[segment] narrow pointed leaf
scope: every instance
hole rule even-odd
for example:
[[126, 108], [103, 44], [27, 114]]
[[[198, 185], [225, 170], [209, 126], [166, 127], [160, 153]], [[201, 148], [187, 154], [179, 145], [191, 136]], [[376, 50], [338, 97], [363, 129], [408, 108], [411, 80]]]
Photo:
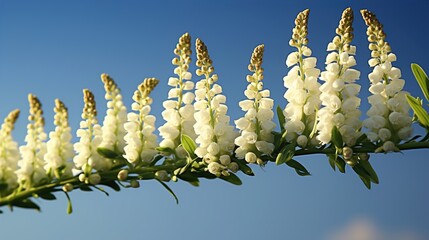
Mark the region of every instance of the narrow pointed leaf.
[[334, 126], [332, 130], [332, 135], [331, 140], [334, 145], [338, 148], [342, 148], [343, 146], [343, 140], [342, 136], [340, 132], [336, 126]]
[[246, 160], [240, 159], [234, 159], [234, 160], [238, 165], [240, 170], [247, 175], [251, 176], [255, 176], [254, 175], [252, 168], [247, 165], [245, 161]]
[[48, 200], [56, 200], [56, 199], [55, 195], [49, 192], [44, 192], [46, 193], [39, 193], [38, 196], [43, 199]]
[[353, 167], [353, 169], [358, 175], [368, 189], [372, 188], [371, 187], [371, 182], [369, 173], [361, 166], [358, 164]]
[[336, 171], [335, 156], [336, 155], [330, 154], [328, 156], [329, 163], [331, 167], [334, 171]]
[[410, 106], [413, 110], [416, 116], [417, 116], [417, 120], [422, 126], [428, 130], [429, 128], [429, 115], [423, 107], [421, 101], [417, 98], [415, 98], [409, 95], [406, 95], [407, 100]]
[[359, 165], [363, 167], [369, 175], [371, 181], [376, 184], [379, 184], [379, 179], [375, 171], [371, 165], [369, 161], [361, 161], [360, 160]]
[[114, 151], [111, 150], [106, 148], [99, 147], [98, 149], [97, 147], [97, 152], [102, 156], [106, 158], [112, 159], [117, 157], [120, 156], [119, 154]]
[[99, 183], [102, 185], [109, 186], [111, 188], [116, 191], [120, 191], [120, 186], [115, 182], [117, 181], [111, 180], [113, 181]]
[[309, 172], [303, 165], [296, 161], [292, 159], [286, 162], [286, 164], [290, 167], [294, 168], [297, 174], [301, 176], [305, 176], [312, 175]]
[[17, 207], [31, 209], [36, 209], [34, 210], [40, 211], [40, 207], [32, 201], [29, 199], [25, 199], [20, 201], [14, 202], [13, 201], [12, 205]]
[[177, 205], [179, 203], [179, 199], [178, 198], [171, 188], [168, 185], [161, 181], [157, 179], [156, 179], [169, 193], [173, 196], [176, 202]]
[[192, 138], [185, 134], [182, 134], [181, 137], [181, 143], [183, 147], [192, 159], [196, 157], [195, 153], [195, 149], [197, 148], [196, 144]]
[[279, 106], [278, 105], [276, 109], [279, 123], [279, 125], [282, 133], [283, 132], [285, 131], [284, 125], [285, 123], [285, 117], [283, 111], [283, 109]]
[[412, 63], [411, 66], [412, 71], [423, 93], [427, 101], [429, 101], [429, 79], [426, 73], [425, 72], [418, 64]]
[[223, 175], [219, 177], [219, 178], [235, 185], [241, 185], [242, 183], [242, 182], [239, 177], [238, 177], [233, 173], [228, 173], [231, 175], [227, 176], [223, 176]]
[[345, 173], [345, 168], [346, 164], [344, 160], [341, 157], [337, 156], [336, 160], [335, 158], [335, 163], [341, 173]]
[[185, 173], [177, 176], [178, 178], [189, 183], [193, 186], [198, 187], [199, 185], [199, 179], [193, 175], [188, 172]]

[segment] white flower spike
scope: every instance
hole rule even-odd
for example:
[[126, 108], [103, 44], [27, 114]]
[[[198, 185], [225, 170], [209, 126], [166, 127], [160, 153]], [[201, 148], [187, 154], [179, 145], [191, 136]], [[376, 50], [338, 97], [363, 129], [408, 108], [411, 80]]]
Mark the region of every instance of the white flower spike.
[[286, 135], [286, 140], [290, 142], [297, 141], [297, 138], [302, 135], [300, 142], [302, 148], [306, 147], [307, 143], [312, 143], [315, 138], [309, 139], [310, 135], [313, 131], [313, 127], [316, 120], [316, 112], [320, 105], [320, 89], [319, 91], [320, 84], [317, 82], [320, 72], [316, 67], [317, 58], [311, 56], [311, 50], [307, 46], [308, 42], [307, 35], [307, 27], [309, 10], [307, 9], [299, 13], [295, 21], [296, 26], [293, 29], [293, 33], [289, 45], [296, 48], [297, 51], [290, 53], [287, 58], [286, 63], [287, 67], [292, 67], [288, 73], [284, 78], [284, 85], [287, 89], [284, 96], [288, 103], [284, 110]]
[[356, 51], [356, 47], [350, 44], [353, 38], [353, 30], [352, 26], [353, 18], [353, 13], [350, 7], [344, 10], [338, 27], [336, 30], [337, 36], [334, 37], [333, 41], [328, 44], [328, 51], [330, 51], [326, 58], [326, 70], [321, 73], [320, 79], [324, 82], [320, 88], [321, 92], [320, 98], [323, 106], [318, 113], [318, 119], [317, 128], [318, 132], [317, 139], [324, 144], [328, 144], [331, 140], [331, 135], [334, 125], [339, 130], [346, 145], [351, 147], [355, 145], [357, 139], [361, 134], [361, 122], [359, 118], [361, 114], [359, 108], [361, 99], [357, 96], [360, 90], [360, 86], [354, 82], [360, 77], [360, 71], [350, 68], [357, 64], [353, 56]]
[[19, 116], [20, 111], [17, 109], [8, 114], [1, 126], [0, 133], [0, 184], [6, 184], [6, 187], [0, 190], [0, 195], [4, 195], [9, 193], [18, 186], [18, 183], [16, 173], [17, 167], [17, 163], [20, 157], [17, 142], [13, 140], [11, 132], [14, 128], [15, 123]]
[[[248, 68], [254, 74], [246, 76], [249, 83], [244, 93], [248, 99], [240, 102], [239, 104], [242, 110], [246, 112], [245, 116], [235, 121], [236, 126], [240, 131], [240, 136], [235, 139], [235, 143], [238, 147], [235, 151], [237, 158], [244, 159], [250, 163], [264, 164], [263, 160], [260, 159], [261, 155], [270, 155], [274, 149], [274, 137], [272, 132], [275, 127], [275, 124], [272, 120], [274, 116], [273, 108], [274, 102], [270, 97], [270, 90], [264, 90], [262, 81], [264, 77], [263, 74], [264, 69], [261, 67], [263, 58], [264, 49], [264, 45], [259, 45], [254, 50]], [[257, 158], [247, 157], [249, 152], [253, 153]]]

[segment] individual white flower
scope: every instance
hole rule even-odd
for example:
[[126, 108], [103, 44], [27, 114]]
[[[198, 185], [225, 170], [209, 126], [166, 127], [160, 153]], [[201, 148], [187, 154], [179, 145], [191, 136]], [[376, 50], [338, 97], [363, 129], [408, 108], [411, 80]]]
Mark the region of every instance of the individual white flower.
[[233, 127], [229, 125], [230, 118], [226, 114], [227, 110], [227, 106], [225, 105], [226, 97], [221, 94], [222, 88], [216, 83], [218, 79], [217, 75], [213, 74], [214, 69], [205, 44], [198, 38], [196, 44], [197, 60], [196, 64], [199, 68], [196, 72], [197, 76], [204, 76], [196, 85], [196, 90], [204, 94], [196, 94], [196, 101], [194, 104], [196, 111], [194, 115], [196, 122], [193, 127], [197, 136], [195, 141], [197, 145], [195, 153], [198, 157], [202, 158], [202, 163], [206, 165], [209, 172], [217, 176], [223, 175], [225, 176], [229, 175], [228, 168], [232, 165], [226, 160], [232, 155], [235, 146], [234, 141], [237, 135]]
[[46, 133], [44, 131], [44, 123], [43, 112], [40, 101], [35, 95], [29, 94], [28, 99], [30, 106], [29, 122], [27, 126], [27, 134], [25, 138], [26, 145], [20, 146], [19, 149], [21, 156], [21, 158], [18, 163], [19, 169], [17, 170], [18, 180], [21, 185], [26, 189], [38, 185], [41, 181], [47, 177], [44, 167], [44, 156], [46, 152], [46, 145], [45, 141], [47, 137]]
[[55, 130], [49, 133], [49, 139], [47, 143], [47, 151], [44, 157], [45, 163], [45, 167], [48, 176], [57, 178], [66, 177], [72, 176], [72, 163], [68, 161], [74, 156], [73, 147], [71, 141], [72, 137], [71, 133], [71, 129], [68, 122], [68, 113], [67, 109], [63, 103], [59, 99], [55, 99], [55, 106], [54, 110], [55, 114], [54, 118]]
[[[235, 143], [238, 147], [235, 152], [237, 157], [243, 159], [249, 160], [245, 157], [248, 152], [253, 152], [258, 159], [262, 155], [270, 155], [274, 149], [274, 138], [271, 132], [275, 127], [275, 123], [272, 121], [274, 114], [272, 110], [273, 106], [273, 100], [269, 96], [269, 90], [267, 93], [263, 88], [263, 68], [261, 67], [263, 58], [264, 45], [259, 45], [254, 50], [248, 68], [253, 74], [247, 76], [248, 85], [245, 94], [248, 98], [248, 100], [244, 100], [239, 103], [240, 107], [246, 112], [245, 116], [235, 121], [236, 126], [240, 131], [240, 136], [235, 139]], [[252, 163], [256, 163], [257, 161], [252, 159]], [[255, 136], [249, 139], [249, 135]]]
[[288, 55], [287, 67], [292, 67], [284, 78], [284, 85], [287, 89], [284, 96], [288, 102], [284, 110], [286, 135], [286, 140], [290, 142], [295, 141], [301, 135], [309, 136], [316, 120], [316, 111], [320, 105], [319, 97], [320, 93], [319, 89], [320, 85], [317, 81], [320, 71], [316, 66], [317, 59], [314, 57], [310, 57], [311, 51], [306, 45], [308, 44], [307, 33], [307, 26], [309, 9], [299, 13], [295, 21], [296, 25], [293, 30], [292, 38], [289, 43], [290, 46], [294, 47], [298, 50]]
[[195, 93], [189, 91], [194, 90], [194, 84], [191, 80], [192, 74], [188, 71], [191, 60], [190, 56], [191, 54], [191, 38], [189, 34], [185, 32], [179, 39], [179, 41], [174, 51], [176, 57], [173, 58], [172, 63], [177, 66], [174, 70], [174, 72], [178, 77], [171, 77], [169, 81], [169, 86], [173, 87], [168, 94], [168, 100], [163, 103], [165, 109], [162, 113], [163, 119], [167, 122], [158, 129], [163, 140], [159, 143], [160, 147], [165, 147], [178, 150], [175, 153], [182, 152], [180, 144], [182, 134], [188, 135], [191, 139], [195, 140], [196, 136], [193, 126], [195, 123], [194, 114], [195, 110], [192, 104], [195, 98], [195, 95], [203, 94], [202, 90]]
[[97, 151], [102, 139], [101, 127], [98, 123], [96, 116], [97, 116], [96, 105], [93, 94], [88, 89], [84, 89], [84, 106], [82, 116], [82, 120], [80, 123], [81, 128], [77, 130], [76, 134], [79, 139], [80, 140], [73, 145], [76, 154], [73, 159], [76, 170], [79, 170], [83, 172], [81, 176], [81, 181], [86, 182], [94, 169], [98, 171], [101, 171], [110, 169], [112, 165], [112, 161], [110, 159], [102, 158]]
[[122, 96], [119, 89], [113, 79], [107, 74], [102, 73], [101, 78], [106, 92], [105, 97], [107, 101], [107, 108], [106, 115], [103, 122], [102, 131], [102, 141], [99, 147], [105, 148], [117, 152], [122, 152], [125, 146], [125, 142], [124, 138], [125, 134], [124, 124], [127, 119], [127, 110], [122, 100]]
[[401, 77], [401, 73], [399, 69], [391, 65], [396, 59], [396, 55], [392, 53], [389, 45], [385, 40], [385, 34], [381, 24], [373, 13], [367, 10], [362, 10], [361, 12], [366, 24], [368, 27], [367, 32], [370, 43], [369, 47], [372, 52], [371, 54], [372, 58], [369, 62], [370, 66], [375, 68], [368, 76], [371, 82], [370, 91], [373, 95], [367, 98], [371, 106], [367, 113], [368, 118], [364, 120], [363, 124], [369, 131], [367, 134], [371, 141], [384, 143], [384, 151], [388, 152], [393, 150], [392, 144], [397, 144], [402, 141], [410, 138], [412, 134], [412, 119], [409, 113], [410, 108], [406, 100], [406, 92], [402, 91], [405, 82]]
[[17, 109], [8, 114], [1, 126], [0, 133], [0, 184], [6, 184], [6, 188], [0, 191], [0, 193], [9, 193], [18, 186], [17, 176], [15, 172], [17, 169], [17, 163], [19, 159], [19, 155], [18, 144], [13, 140], [11, 132], [14, 128], [14, 125], [19, 115], [19, 110]]
[[360, 117], [361, 111], [358, 109], [360, 105], [360, 100], [357, 96], [361, 87], [354, 83], [360, 76], [360, 72], [352, 68], [356, 63], [352, 55], [355, 53], [355, 47], [349, 44], [353, 38], [353, 30], [352, 26], [353, 18], [353, 13], [351, 8], [347, 8], [343, 12], [338, 28], [336, 30], [337, 34], [328, 45], [329, 53], [326, 58], [326, 71], [322, 71], [320, 79], [325, 82], [320, 87], [321, 93], [320, 98], [322, 101], [322, 106], [318, 113], [318, 119], [317, 128], [318, 132], [317, 139], [324, 144], [328, 144], [331, 140], [331, 133], [334, 126], [339, 130], [346, 145], [351, 147], [356, 143], [356, 139], [361, 135], [360, 130], [361, 126]]
[[154, 149], [157, 147], [157, 137], [154, 133], [156, 116], [150, 115], [151, 105], [153, 101], [149, 95], [159, 82], [156, 78], [147, 78], [139, 85], [138, 90], [136, 90], [133, 96], [134, 103], [133, 104], [133, 110], [137, 111], [137, 113], [133, 112], [128, 113], [128, 120], [125, 126], [126, 134], [124, 138], [126, 142], [124, 157], [132, 164], [138, 164], [142, 162], [149, 163], [158, 152]]

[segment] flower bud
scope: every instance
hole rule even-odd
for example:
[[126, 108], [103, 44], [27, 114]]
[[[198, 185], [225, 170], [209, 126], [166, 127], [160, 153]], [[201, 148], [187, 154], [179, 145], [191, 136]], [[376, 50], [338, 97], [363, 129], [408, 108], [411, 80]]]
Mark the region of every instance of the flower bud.
[[130, 186], [133, 188], [139, 188], [140, 187], [140, 183], [136, 180], [134, 179], [130, 181]]
[[161, 171], [157, 171], [155, 174], [155, 177], [160, 180], [163, 181], [169, 181], [170, 179], [169, 175], [168, 174], [165, 170], [159, 170]]
[[353, 154], [353, 149], [349, 147], [344, 147], [343, 150], [343, 156], [345, 160], [348, 160], [352, 158]]
[[71, 192], [73, 189], [74, 188], [72, 184], [68, 183], [64, 185], [63, 184], [62, 190], [65, 192]]
[[255, 153], [251, 152], [247, 152], [249, 153], [246, 153], [245, 158], [246, 162], [251, 163], [255, 163], [257, 160], [257, 155], [256, 157]]
[[120, 171], [119, 172], [117, 176], [118, 180], [123, 181], [125, 181], [127, 179], [128, 175], [128, 170], [124, 169], [123, 169]]
[[89, 177], [89, 183], [93, 185], [95, 185], [99, 184], [101, 180], [101, 176], [97, 173], [93, 174], [92, 173]]

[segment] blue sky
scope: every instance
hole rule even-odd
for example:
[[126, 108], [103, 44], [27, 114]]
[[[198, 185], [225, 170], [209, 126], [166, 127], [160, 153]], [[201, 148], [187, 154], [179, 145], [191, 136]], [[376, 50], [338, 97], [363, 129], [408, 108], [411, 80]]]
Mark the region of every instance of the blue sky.
[[[160, 113], [168, 92], [167, 79], [173, 75], [172, 57], [177, 38], [188, 31], [194, 40], [200, 37], [207, 45], [226, 97], [231, 118], [236, 119], [243, 115], [237, 103], [244, 98], [248, 62], [254, 47], [264, 42], [265, 86], [269, 88], [277, 105], [285, 107], [283, 79], [288, 70], [285, 65], [286, 56], [293, 50], [288, 43], [297, 13], [305, 9], [310, 8], [309, 31], [309, 46], [319, 60], [318, 67], [323, 68], [326, 45], [332, 38], [343, 10], [350, 6], [355, 12], [355, 44], [357, 48], [357, 69], [361, 70], [362, 98], [362, 111], [367, 111], [368, 82], [367, 75], [370, 70], [366, 63], [370, 56], [365, 33], [366, 29], [358, 11], [363, 8], [373, 11], [384, 25], [387, 38], [398, 58], [396, 66], [400, 68], [407, 83], [405, 89], [418, 96], [422, 96], [410, 70], [410, 63], [417, 62], [429, 71], [428, 55], [427, 12], [429, 3], [422, 1], [199, 1], [0, 1], [0, 118], [4, 118], [10, 110], [18, 108], [23, 112], [14, 132], [14, 138], [22, 144], [25, 135], [28, 92], [37, 95], [43, 103], [48, 131], [52, 130], [54, 99], [59, 97], [68, 106], [72, 128], [77, 129], [83, 104], [81, 100], [83, 87], [91, 89], [95, 94], [100, 115], [105, 111], [104, 93], [99, 74], [110, 73], [122, 90], [125, 102], [129, 107], [134, 90], [144, 77], [156, 77], [162, 80], [153, 94], [154, 101], [153, 112], [158, 117], [157, 126], [162, 124]], [[168, 193], [156, 182], [143, 182], [140, 189], [126, 190], [106, 197], [100, 192], [89, 193], [71, 192], [75, 212], [70, 217], [66, 213], [66, 201], [64, 196], [58, 194], [58, 201], [39, 201], [43, 213], [17, 209], [0, 216], [0, 239], [42, 238], [47, 239], [91, 239], [156, 239], [306, 239], [351, 239], [353, 230], [370, 235], [372, 240], [389, 239], [429, 239], [429, 206], [427, 150], [417, 150], [401, 154], [379, 155], [372, 156], [371, 161], [382, 182], [368, 191], [350, 168], [346, 175], [333, 172], [324, 156], [301, 157], [297, 159], [313, 174], [309, 177], [299, 177], [291, 169], [271, 164], [263, 169], [255, 167], [256, 177], [241, 176], [244, 183], [242, 187], [233, 186], [221, 181], [203, 181], [199, 189], [182, 182], [170, 184], [181, 200], [178, 206]]]

